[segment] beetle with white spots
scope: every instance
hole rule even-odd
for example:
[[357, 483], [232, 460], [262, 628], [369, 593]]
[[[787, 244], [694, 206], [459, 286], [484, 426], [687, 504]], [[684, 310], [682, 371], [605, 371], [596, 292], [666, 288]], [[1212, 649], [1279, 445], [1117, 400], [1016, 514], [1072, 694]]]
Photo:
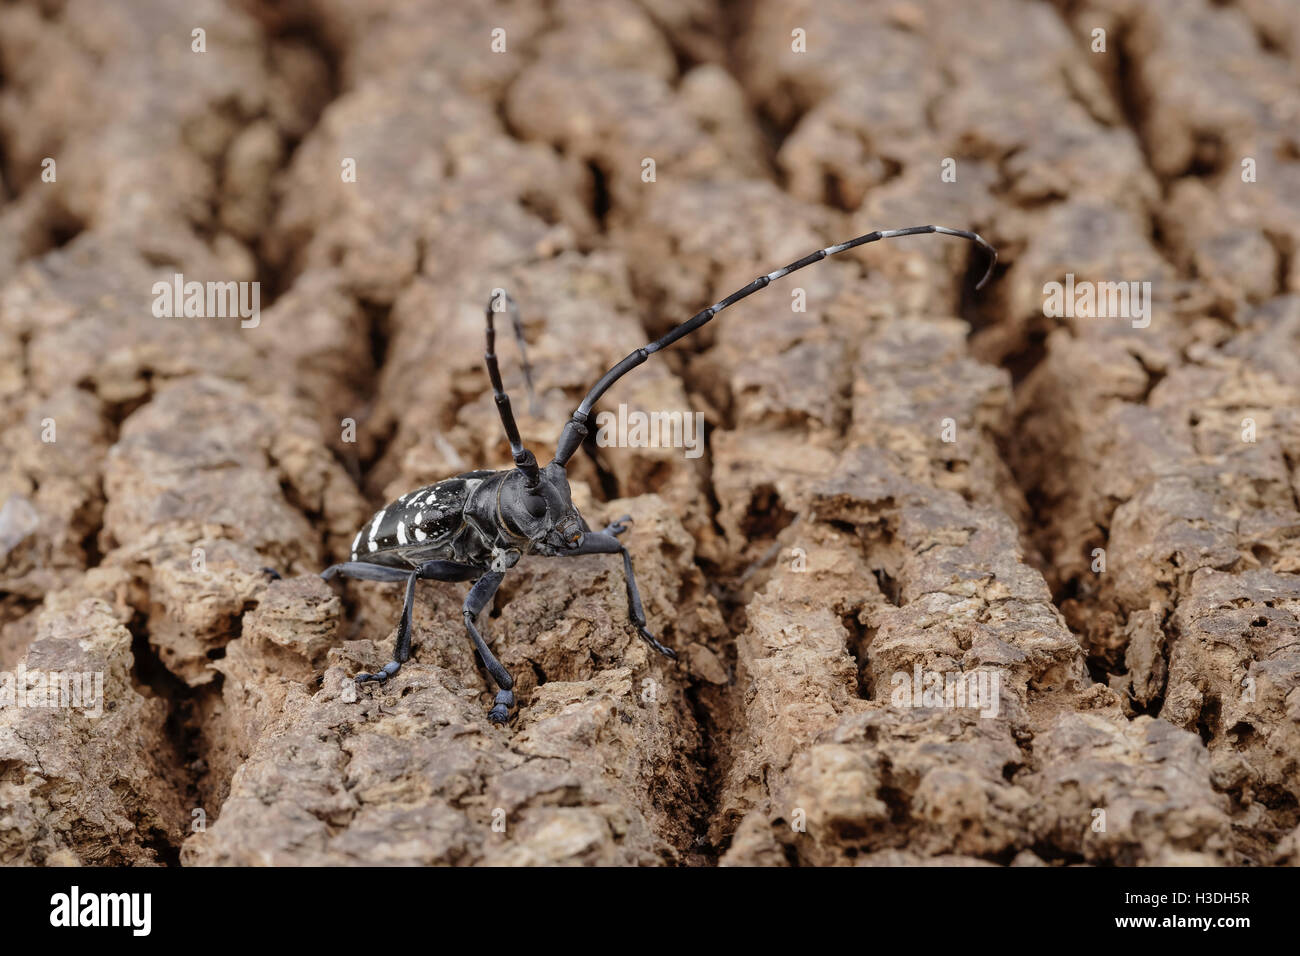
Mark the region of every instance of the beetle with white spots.
[[997, 252], [976, 233], [930, 225], [870, 233], [820, 250], [760, 277], [679, 325], [659, 339], [633, 351], [605, 373], [589, 391], [562, 430], [552, 462], [541, 468], [532, 452], [523, 446], [495, 355], [494, 313], [504, 306], [509, 308], [529, 390], [532, 384], [517, 307], [508, 296], [494, 297], [486, 311], [486, 364], [501, 422], [515, 462], [512, 469], [471, 471], [407, 493], [378, 511], [359, 531], [351, 544], [349, 560], [326, 569], [321, 575], [406, 584], [393, 659], [377, 672], [357, 674], [356, 681], [388, 681], [410, 657], [412, 611], [417, 580], [473, 581], [463, 607], [464, 624], [482, 662], [498, 688], [488, 716], [493, 723], [505, 723], [514, 704], [513, 680], [492, 652], [476, 626], [477, 617], [494, 596], [505, 574], [524, 556], [567, 557], [589, 554], [619, 554], [624, 566], [630, 624], [657, 652], [674, 659], [676, 654], [658, 641], [648, 628], [629, 553], [617, 537], [627, 530], [628, 516], [594, 532], [572, 503], [565, 467], [586, 438], [593, 406], [614, 383], [653, 354], [703, 326], [721, 311], [785, 275], [840, 252], [881, 239], [931, 233], [954, 236], [976, 243], [989, 255], [987, 270], [975, 289], [982, 288], [992, 274]]

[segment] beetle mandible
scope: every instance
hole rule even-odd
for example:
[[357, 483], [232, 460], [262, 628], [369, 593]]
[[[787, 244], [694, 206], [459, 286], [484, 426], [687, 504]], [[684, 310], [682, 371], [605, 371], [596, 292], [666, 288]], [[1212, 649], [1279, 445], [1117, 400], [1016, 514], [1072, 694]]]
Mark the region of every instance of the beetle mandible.
[[[506, 572], [523, 556], [566, 557], [593, 554], [619, 554], [623, 561], [630, 621], [642, 638], [661, 654], [674, 659], [675, 654], [649, 631], [629, 552], [617, 538], [626, 530], [627, 516], [594, 532], [572, 503], [565, 467], [588, 433], [587, 422], [596, 402], [622, 377], [656, 353], [708, 323], [718, 313], [783, 276], [837, 253], [882, 239], [936, 233], [973, 241], [988, 254], [988, 265], [976, 291], [989, 280], [997, 260], [996, 250], [976, 233], [929, 225], [874, 232], [819, 250], [758, 278], [677, 326], [657, 340], [633, 351], [601, 376], [563, 427], [552, 462], [541, 468], [534, 454], [523, 446], [495, 356], [494, 314], [503, 303], [496, 296], [487, 306], [485, 362], [499, 415], [515, 461], [513, 469], [468, 472], [407, 493], [378, 511], [358, 533], [351, 546], [350, 560], [327, 568], [321, 575], [327, 580], [335, 576], [406, 584], [393, 659], [378, 672], [357, 674], [356, 682], [389, 680], [410, 657], [412, 611], [417, 580], [473, 581], [463, 607], [464, 624], [479, 656], [498, 689], [488, 716], [493, 723], [505, 723], [515, 702], [512, 678], [488, 647], [476, 625], [477, 616], [493, 598]], [[505, 296], [521, 351], [524, 345], [517, 307]], [[531, 394], [531, 369], [523, 352], [524, 375]]]

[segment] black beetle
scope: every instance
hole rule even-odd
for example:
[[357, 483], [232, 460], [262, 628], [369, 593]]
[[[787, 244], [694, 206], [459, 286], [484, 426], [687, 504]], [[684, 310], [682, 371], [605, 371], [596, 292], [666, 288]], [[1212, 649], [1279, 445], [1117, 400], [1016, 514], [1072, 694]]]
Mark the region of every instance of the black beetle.
[[[410, 656], [412, 610], [416, 580], [474, 581], [462, 608], [465, 625], [479, 655], [499, 689], [488, 717], [495, 723], [505, 722], [514, 703], [513, 680], [491, 651], [476, 627], [476, 617], [493, 597], [505, 574], [524, 554], [563, 557], [603, 553], [623, 556], [630, 620], [642, 638], [667, 658], [677, 656], [649, 632], [629, 553], [617, 537], [626, 530], [627, 516], [593, 532], [572, 502], [565, 467], [588, 433], [587, 423], [595, 402], [621, 377], [659, 351], [706, 324], [720, 311], [785, 275], [837, 253], [881, 239], [929, 233], [947, 234], [975, 242], [989, 254], [988, 266], [976, 289], [987, 283], [997, 259], [996, 250], [977, 234], [934, 225], [873, 232], [817, 251], [755, 280], [679, 325], [658, 340], [635, 350], [606, 372], [591, 389], [563, 428], [553, 460], [541, 468], [532, 452], [524, 448], [501, 377], [495, 351], [494, 314], [509, 308], [521, 349], [524, 345], [516, 306], [506, 294], [494, 295], [486, 310], [486, 366], [515, 465], [511, 470], [468, 472], [405, 494], [376, 513], [354, 538], [349, 561], [331, 566], [321, 576], [406, 583], [406, 593], [393, 659], [378, 672], [357, 674], [356, 681], [386, 681]], [[524, 353], [524, 372], [531, 393], [531, 371]]]

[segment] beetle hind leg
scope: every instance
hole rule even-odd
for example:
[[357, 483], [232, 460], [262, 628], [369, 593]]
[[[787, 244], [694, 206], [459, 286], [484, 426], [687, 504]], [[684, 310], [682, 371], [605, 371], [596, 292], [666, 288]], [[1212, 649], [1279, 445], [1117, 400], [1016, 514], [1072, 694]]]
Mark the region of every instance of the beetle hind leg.
[[407, 579], [411, 572], [395, 568], [358, 561], [351, 561], [332, 565], [321, 572], [321, 578], [328, 581], [337, 576], [360, 580], [384, 582], [401, 582]]

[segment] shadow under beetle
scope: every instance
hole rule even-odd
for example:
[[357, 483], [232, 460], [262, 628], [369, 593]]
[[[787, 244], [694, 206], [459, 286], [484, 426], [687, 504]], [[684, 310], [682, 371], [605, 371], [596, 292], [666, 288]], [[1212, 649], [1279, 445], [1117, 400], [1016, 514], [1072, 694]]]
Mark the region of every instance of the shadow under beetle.
[[514, 704], [513, 679], [493, 654], [475, 625], [477, 616], [492, 599], [506, 572], [526, 554], [560, 558], [592, 554], [620, 554], [624, 565], [630, 621], [642, 638], [661, 654], [675, 659], [675, 652], [661, 644], [648, 629], [630, 555], [617, 537], [625, 531], [629, 515], [594, 532], [572, 503], [565, 466], [583, 442], [593, 406], [616, 381], [653, 355], [709, 322], [719, 312], [779, 278], [842, 251], [882, 239], [932, 233], [959, 237], [976, 243], [988, 254], [988, 266], [976, 289], [984, 287], [998, 258], [995, 249], [976, 233], [929, 225], [874, 232], [819, 250], [755, 280], [672, 329], [661, 338], [632, 352], [610, 369], [595, 383], [562, 430], [553, 460], [543, 468], [522, 443], [495, 356], [494, 314], [508, 307], [523, 358], [525, 379], [531, 396], [532, 382], [516, 305], [507, 295], [496, 296], [487, 306], [485, 360], [500, 418], [514, 458], [514, 469], [471, 471], [407, 493], [377, 512], [354, 538], [349, 561], [331, 566], [321, 574], [327, 580], [335, 576], [406, 584], [405, 597], [392, 660], [376, 673], [359, 673], [355, 680], [382, 682], [393, 676], [410, 657], [412, 611], [417, 580], [474, 581], [463, 606], [464, 624], [480, 658], [499, 689], [488, 717], [495, 723], [505, 723]]

